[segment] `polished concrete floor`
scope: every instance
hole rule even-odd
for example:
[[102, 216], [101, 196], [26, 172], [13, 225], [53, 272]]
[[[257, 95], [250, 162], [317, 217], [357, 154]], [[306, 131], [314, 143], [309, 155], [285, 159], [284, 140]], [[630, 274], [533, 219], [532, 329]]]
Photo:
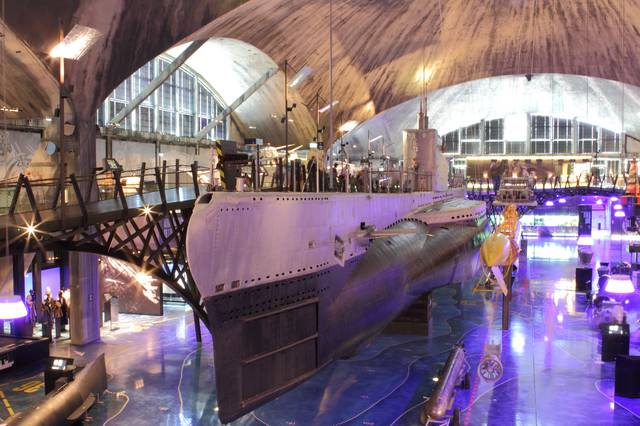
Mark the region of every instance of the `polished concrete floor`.
[[[600, 362], [599, 335], [585, 314], [584, 297], [573, 291], [577, 252], [575, 240], [540, 240], [529, 241], [528, 257], [521, 259], [515, 290], [510, 331], [500, 330], [500, 297], [493, 294], [472, 294], [472, 283], [447, 287], [435, 292], [435, 308], [430, 337], [383, 334], [355, 358], [334, 363], [305, 383], [234, 423], [242, 425], [418, 425], [421, 406], [435, 385], [434, 378], [444, 362], [452, 345], [460, 341], [465, 345], [472, 373], [471, 389], [457, 392], [455, 406], [461, 408], [463, 425], [640, 425], [640, 401], [613, 397], [614, 364]], [[122, 315], [118, 330], [104, 331], [102, 342], [82, 348], [71, 347], [67, 340], [52, 344], [52, 353], [88, 360], [104, 351], [107, 356], [110, 391], [90, 413], [93, 423], [131, 425], [217, 425], [212, 339], [206, 333], [202, 347], [195, 342], [191, 312], [181, 307], [169, 307], [163, 318]], [[42, 397], [42, 373], [24, 371], [0, 376], [0, 388], [12, 410], [20, 411]], [[485, 383], [475, 372], [479, 361], [485, 353], [487, 344], [500, 344], [504, 375], [496, 383]], [[594, 241], [595, 261], [629, 260], [625, 248], [617, 242], [604, 239]], [[632, 353], [640, 354], [640, 335], [637, 312], [640, 308], [640, 296], [632, 296], [627, 305], [632, 332]], [[0, 405], [0, 417], [7, 417], [7, 408]]]

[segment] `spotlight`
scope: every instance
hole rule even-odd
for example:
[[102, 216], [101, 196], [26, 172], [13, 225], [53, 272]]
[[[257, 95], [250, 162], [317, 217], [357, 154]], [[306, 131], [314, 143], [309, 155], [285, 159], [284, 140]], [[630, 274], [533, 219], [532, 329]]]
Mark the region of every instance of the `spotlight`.
[[10, 320], [15, 319], [22, 318], [27, 316], [26, 308], [20, 296], [14, 296], [10, 295], [0, 297], [0, 319], [5, 320]]
[[627, 294], [634, 293], [635, 288], [629, 277], [625, 275], [612, 275], [607, 282], [605, 287], [605, 291], [609, 293], [623, 294]]
[[34, 225], [30, 224], [25, 227], [25, 229], [26, 233], [30, 236], [33, 236], [36, 232], [36, 228]]
[[143, 209], [142, 208], [144, 214], [148, 216], [149, 215], [152, 213], [152, 207], [147, 205], [148, 206], [144, 206]]

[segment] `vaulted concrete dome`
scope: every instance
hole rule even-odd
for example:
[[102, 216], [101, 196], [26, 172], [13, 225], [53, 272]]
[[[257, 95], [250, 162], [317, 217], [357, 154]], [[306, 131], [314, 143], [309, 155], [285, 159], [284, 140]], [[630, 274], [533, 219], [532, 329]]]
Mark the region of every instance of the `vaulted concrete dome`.
[[[363, 121], [380, 112], [418, 96], [426, 79], [431, 90], [481, 78], [508, 74], [549, 73], [584, 75], [640, 85], [639, 45], [640, 0], [628, 0], [617, 2], [591, 0], [551, 1], [493, 0], [458, 0], [425, 2], [420, 0], [377, 1], [354, 0], [333, 2], [333, 23], [334, 98], [339, 101], [334, 116], [336, 123], [349, 120]], [[276, 0], [198, 0], [187, 3], [175, 0], [130, 2], [115, 0], [100, 3], [84, 0], [59, 2], [54, 6], [47, 0], [28, 0], [7, 4], [6, 20], [17, 35], [36, 52], [46, 52], [55, 43], [57, 36], [57, 16], [63, 16], [67, 31], [75, 23], [95, 27], [105, 35], [84, 58], [68, 68], [68, 82], [76, 110], [82, 110], [83, 117], [91, 113], [110, 91], [142, 64], [174, 45], [190, 40], [214, 37], [234, 38], [255, 46], [282, 68], [285, 58], [297, 69], [307, 64], [315, 72], [300, 88], [302, 99], [310, 102], [318, 91], [327, 99], [329, 83], [329, 1], [303, 0], [292, 1]], [[31, 10], [41, 10], [43, 18], [37, 22], [28, 18]]]
[[[262, 138], [275, 145], [280, 145], [284, 139], [284, 126], [280, 123], [284, 112], [284, 89], [285, 81], [284, 74], [270, 57], [252, 45], [235, 39], [215, 37], [207, 40], [185, 63], [209, 83], [213, 87], [226, 105], [231, 105], [251, 89], [254, 84], [259, 84], [259, 88], [244, 100], [234, 112], [235, 121], [243, 136]], [[295, 88], [288, 87], [288, 104], [296, 103], [296, 108], [289, 114], [290, 120], [289, 126], [290, 144], [307, 144], [315, 135], [316, 125], [303, 99]], [[168, 54], [176, 58], [189, 45], [186, 43], [169, 50]], [[265, 80], [266, 75], [270, 76]]]
[[[640, 20], [640, 2], [636, 0], [612, 1], [582, 0], [561, 1], [485, 0], [454, 0], [425, 2], [421, 0], [374, 1], [354, 0], [333, 2], [334, 98], [338, 100], [336, 119], [361, 121], [419, 95], [424, 77], [430, 90], [491, 76], [533, 73], [558, 73], [591, 76], [640, 85], [640, 32], [637, 25]], [[258, 47], [281, 65], [286, 58], [297, 68], [307, 65], [317, 71], [301, 89], [302, 96], [310, 100], [319, 89], [324, 98], [328, 96], [329, 36], [329, 1], [302, 0], [296, 1], [272, 0], [253, 0], [236, 8], [197, 32], [191, 38], [218, 36], [237, 38]]]

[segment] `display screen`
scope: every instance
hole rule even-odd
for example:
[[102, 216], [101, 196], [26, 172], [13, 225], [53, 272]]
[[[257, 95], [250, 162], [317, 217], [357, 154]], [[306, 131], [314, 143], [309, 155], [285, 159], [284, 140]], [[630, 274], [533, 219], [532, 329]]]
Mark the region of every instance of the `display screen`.
[[63, 370], [65, 369], [67, 364], [67, 360], [65, 359], [53, 359], [53, 361], [51, 367], [52, 370]]
[[100, 278], [104, 292], [119, 299], [119, 307], [121, 313], [130, 313], [150, 315], [163, 315], [162, 298], [162, 281], [150, 274], [146, 273], [129, 263], [112, 258], [106, 257], [101, 257], [99, 265]]
[[608, 324], [608, 334], [615, 334], [626, 335], [627, 333], [624, 327], [623, 327], [619, 325], [610, 324], [609, 326]]
[[120, 167], [116, 160], [111, 158], [107, 158], [106, 161], [107, 167], [112, 170], [117, 169]]

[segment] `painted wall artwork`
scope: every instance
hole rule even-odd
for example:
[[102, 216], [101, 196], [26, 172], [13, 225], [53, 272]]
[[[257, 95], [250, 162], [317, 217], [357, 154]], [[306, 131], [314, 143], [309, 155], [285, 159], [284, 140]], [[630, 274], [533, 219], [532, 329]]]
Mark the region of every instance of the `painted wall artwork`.
[[101, 256], [99, 264], [101, 285], [104, 293], [108, 293], [113, 296], [118, 297], [119, 301], [120, 312], [127, 313], [153, 315], [163, 315], [162, 296], [162, 281], [132, 265], [112, 258]]

